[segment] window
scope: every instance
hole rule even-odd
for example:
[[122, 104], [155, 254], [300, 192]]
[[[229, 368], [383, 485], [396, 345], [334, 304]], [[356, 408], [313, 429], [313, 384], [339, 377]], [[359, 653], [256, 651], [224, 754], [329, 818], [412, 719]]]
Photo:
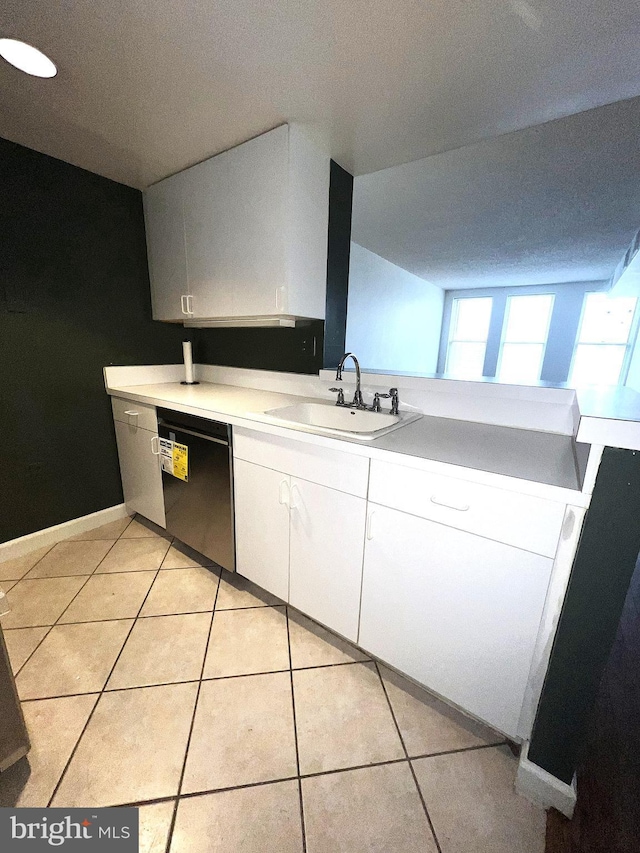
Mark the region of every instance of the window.
[[497, 377], [500, 382], [509, 383], [536, 382], [540, 377], [554, 299], [552, 294], [538, 295], [510, 296], [507, 300], [501, 343]]
[[617, 385], [621, 380], [623, 371], [627, 358], [637, 299], [632, 297], [609, 298], [606, 293], [592, 292], [585, 295], [581, 322], [574, 353], [569, 383], [575, 386], [592, 385]]
[[450, 337], [448, 342], [445, 371], [448, 376], [463, 379], [477, 379], [482, 377], [493, 300], [489, 297], [457, 298], [453, 300]]

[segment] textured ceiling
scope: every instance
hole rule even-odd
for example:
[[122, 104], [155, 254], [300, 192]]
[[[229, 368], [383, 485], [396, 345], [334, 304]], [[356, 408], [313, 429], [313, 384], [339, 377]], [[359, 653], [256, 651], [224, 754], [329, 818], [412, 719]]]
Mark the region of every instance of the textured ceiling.
[[373, 252], [446, 289], [600, 280], [609, 278], [640, 225], [640, 98], [634, 98], [414, 162], [356, 178], [354, 192], [353, 239]]
[[305, 123], [338, 162], [356, 174], [364, 174], [639, 94], [637, 64], [640, 24], [637, 0], [426, 0], [173, 0], [3, 0], [0, 10], [0, 34], [22, 38], [45, 50], [59, 66], [59, 75], [50, 81], [29, 78], [0, 61], [0, 135], [131, 185], [141, 187], [287, 120]]

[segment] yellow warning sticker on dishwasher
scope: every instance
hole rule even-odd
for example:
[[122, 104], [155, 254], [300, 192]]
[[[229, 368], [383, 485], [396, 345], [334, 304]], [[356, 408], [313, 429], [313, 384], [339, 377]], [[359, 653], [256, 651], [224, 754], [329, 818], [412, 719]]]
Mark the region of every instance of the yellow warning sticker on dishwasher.
[[173, 459], [173, 476], [178, 478], [184, 481], [188, 481], [188, 446], [173, 441], [173, 451], [172, 455]]
[[188, 460], [188, 446], [165, 438], [160, 438], [160, 447], [161, 467], [163, 471], [188, 483], [188, 473], [189, 469]]

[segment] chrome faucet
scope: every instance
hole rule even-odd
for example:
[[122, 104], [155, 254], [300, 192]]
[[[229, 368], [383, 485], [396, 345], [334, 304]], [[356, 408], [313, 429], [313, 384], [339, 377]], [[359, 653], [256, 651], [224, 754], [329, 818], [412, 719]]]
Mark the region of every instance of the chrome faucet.
[[392, 400], [391, 404], [390, 415], [399, 415], [399, 403], [398, 388], [391, 388], [389, 393], [385, 394], [376, 392], [374, 395], [374, 399], [370, 411], [379, 413], [381, 410], [380, 400], [383, 398]]
[[358, 409], [366, 408], [363, 399], [361, 389], [361, 374], [360, 367], [357, 357], [352, 353], [345, 353], [342, 357], [338, 365], [336, 372], [336, 381], [342, 381], [342, 372], [345, 361], [350, 357], [352, 358], [355, 368], [356, 374], [356, 387], [353, 400], [350, 404], [345, 404]]

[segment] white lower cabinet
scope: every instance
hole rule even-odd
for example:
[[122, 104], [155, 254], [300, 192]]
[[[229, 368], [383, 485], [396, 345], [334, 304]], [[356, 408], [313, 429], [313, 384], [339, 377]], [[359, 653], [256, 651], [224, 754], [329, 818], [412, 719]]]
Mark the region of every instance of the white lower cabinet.
[[354, 642], [357, 641], [367, 500], [320, 485], [291, 477], [290, 570], [290, 604]]
[[158, 434], [133, 424], [114, 421], [124, 498], [129, 513], [136, 512], [162, 527], [165, 527], [165, 517], [161, 470], [157, 452]]
[[289, 575], [289, 509], [290, 479], [288, 475], [236, 458], [234, 465], [236, 563], [237, 572], [282, 599], [288, 601]]
[[517, 727], [553, 561], [548, 558], [437, 523], [369, 503], [358, 645], [511, 737], [517, 737]]
[[357, 640], [366, 511], [366, 500], [237, 458], [234, 463], [236, 537], [236, 565], [238, 573], [291, 604], [318, 621], [353, 641]]

